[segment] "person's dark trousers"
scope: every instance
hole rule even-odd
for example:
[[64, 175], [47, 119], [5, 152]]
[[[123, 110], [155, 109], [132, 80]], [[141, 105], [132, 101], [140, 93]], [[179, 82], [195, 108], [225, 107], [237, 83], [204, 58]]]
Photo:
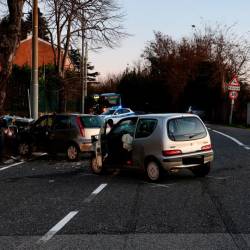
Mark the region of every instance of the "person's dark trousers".
[[4, 135], [3, 130], [4, 129], [0, 128], [0, 161], [1, 163], [3, 159], [4, 145]]

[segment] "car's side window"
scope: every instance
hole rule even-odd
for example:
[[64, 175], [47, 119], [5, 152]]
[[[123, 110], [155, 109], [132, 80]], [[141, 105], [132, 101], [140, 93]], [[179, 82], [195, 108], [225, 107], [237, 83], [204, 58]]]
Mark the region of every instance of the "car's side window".
[[125, 113], [129, 113], [131, 111], [128, 109], [122, 109], [122, 113], [125, 114]]
[[118, 115], [123, 113], [123, 109], [120, 109], [116, 111], [115, 114]]
[[136, 131], [135, 138], [143, 138], [147, 137], [151, 135], [155, 129], [157, 124], [157, 120], [155, 119], [142, 119], [138, 121], [138, 123]]
[[128, 120], [124, 120], [120, 122], [120, 123], [116, 125], [118, 126], [115, 126], [111, 132], [111, 134], [127, 134], [127, 133], [131, 135], [132, 137], [134, 134], [134, 133], [136, 125], [136, 119], [126, 119]]
[[66, 129], [70, 128], [70, 120], [68, 116], [57, 116], [55, 120], [55, 124], [54, 129], [58, 130], [62, 129]]
[[53, 117], [51, 116], [50, 115], [47, 119], [47, 128], [52, 128], [53, 124]]
[[45, 116], [40, 118], [39, 118], [35, 124], [34, 127], [38, 129], [41, 128], [45, 128], [47, 125], [47, 116]]

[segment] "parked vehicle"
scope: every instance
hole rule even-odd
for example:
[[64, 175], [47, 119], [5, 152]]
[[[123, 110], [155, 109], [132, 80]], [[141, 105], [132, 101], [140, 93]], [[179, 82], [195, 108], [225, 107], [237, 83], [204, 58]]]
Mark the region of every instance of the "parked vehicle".
[[196, 108], [197, 107], [189, 106], [187, 113], [194, 114], [198, 116], [203, 120], [206, 118], [206, 112], [204, 110]]
[[190, 114], [151, 114], [147, 115], [132, 116], [122, 119], [114, 126], [107, 135], [105, 128], [98, 137], [93, 136], [92, 141], [94, 142], [95, 154], [93, 155], [91, 167], [94, 173], [99, 174], [106, 168], [110, 166], [116, 166], [128, 168], [135, 168], [144, 170], [149, 181], [156, 181], [160, 179], [163, 171], [177, 171], [185, 168], [190, 170], [197, 176], [205, 176], [209, 173], [213, 156], [213, 152], [210, 137], [206, 127], [202, 121], [198, 116]]
[[30, 118], [15, 116], [6, 115], [1, 117], [0, 116], [2, 127], [3, 125], [4, 132], [7, 137], [14, 137], [16, 136], [18, 132], [20, 132], [24, 130], [32, 124], [34, 120]]
[[120, 94], [116, 93], [103, 93], [101, 94], [96, 94], [92, 96], [92, 101], [89, 108], [91, 109], [91, 112], [93, 112], [96, 114], [100, 114], [106, 111], [110, 108], [117, 108], [122, 106], [121, 98]]
[[103, 120], [108, 121], [111, 123], [115, 124], [121, 119], [125, 117], [130, 116], [135, 114], [131, 109], [127, 108], [118, 107], [112, 107], [114, 108], [110, 108], [105, 112], [103, 112], [100, 116]]
[[50, 153], [54, 154], [58, 152], [65, 152], [69, 160], [76, 160], [78, 157], [80, 152], [89, 152], [93, 150], [91, 140], [91, 135], [98, 134], [102, 123], [101, 119], [97, 116], [91, 115], [67, 114], [57, 114], [55, 115], [45, 115], [41, 117], [27, 130], [19, 134], [19, 152], [21, 156], [29, 155], [33, 151], [41, 150]]
[[18, 133], [22, 132], [23, 131], [27, 128], [33, 123], [33, 119], [28, 118], [24, 117], [5, 115], [1, 117], [0, 118], [1, 122], [0, 123], [1, 128], [3, 132], [2, 136], [4, 146], [3, 144], [5, 154], [16, 154], [17, 152], [17, 144], [18, 146], [17, 139]]

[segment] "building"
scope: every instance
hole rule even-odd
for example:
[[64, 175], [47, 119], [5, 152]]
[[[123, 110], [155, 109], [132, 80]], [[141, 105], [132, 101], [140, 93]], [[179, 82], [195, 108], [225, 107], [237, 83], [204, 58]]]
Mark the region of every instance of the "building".
[[[32, 36], [28, 36], [28, 38], [26, 39], [21, 41], [19, 46], [16, 51], [15, 55], [13, 59], [13, 64], [15, 64], [21, 67], [25, 65], [32, 66]], [[44, 65], [53, 64], [54, 64], [54, 55], [52, 47], [50, 42], [48, 42], [40, 38], [38, 38], [38, 65], [39, 67]], [[66, 58], [65, 67], [67, 69], [73, 69], [73, 66], [69, 57]]]

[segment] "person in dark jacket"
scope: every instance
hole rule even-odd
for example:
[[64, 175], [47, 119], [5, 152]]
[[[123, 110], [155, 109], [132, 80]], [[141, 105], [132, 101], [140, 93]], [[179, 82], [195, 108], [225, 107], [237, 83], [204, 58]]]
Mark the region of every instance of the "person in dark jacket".
[[4, 132], [5, 124], [3, 119], [0, 119], [0, 164], [3, 160], [3, 156], [4, 146]]

